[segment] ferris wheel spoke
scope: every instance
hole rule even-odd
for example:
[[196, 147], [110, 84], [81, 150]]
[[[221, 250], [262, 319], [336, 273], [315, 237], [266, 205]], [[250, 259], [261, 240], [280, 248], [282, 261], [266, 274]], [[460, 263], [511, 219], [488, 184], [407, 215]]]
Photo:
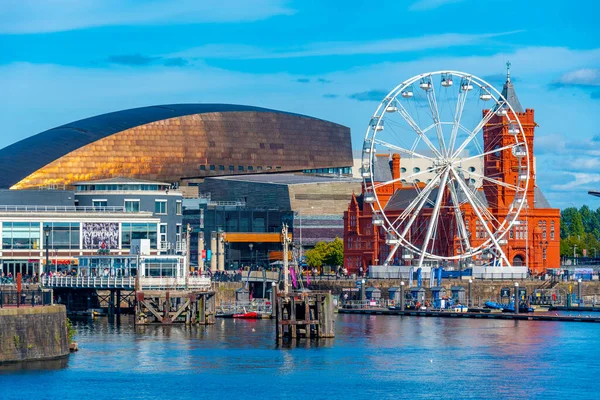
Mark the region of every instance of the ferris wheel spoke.
[[460, 208], [460, 204], [454, 183], [453, 179], [448, 185], [450, 191], [450, 195], [453, 206], [459, 232], [462, 238], [461, 244], [468, 252], [471, 248], [468, 232], [463, 218], [462, 212]]
[[431, 90], [426, 92], [427, 97], [430, 109], [435, 127], [441, 154], [447, 157], [447, 153], [443, 133], [442, 127], [440, 123], [439, 111], [438, 108], [434, 85], [431, 85]]
[[451, 170], [456, 180], [461, 187], [464, 193], [481, 223], [484, 229], [493, 243], [496, 248], [501, 253], [501, 257], [509, 266], [510, 264], [507, 258], [500, 246], [496, 237], [491, 231], [489, 227], [488, 223], [483, 216], [479, 207], [473, 197], [471, 192], [453, 168]]
[[[505, 182], [488, 177], [474, 172], [470, 172], [466, 171], [467, 172], [471, 175], [477, 177], [495, 184], [501, 186], [511, 189], [518, 193], [519, 192], [524, 192], [526, 188], [519, 187]], [[457, 167], [462, 170], [464, 170], [460, 167]]]
[[505, 150], [512, 149], [519, 146], [524, 145], [524, 142], [516, 142], [518, 143], [508, 145], [485, 152], [476, 155], [463, 158], [456, 159], [453, 163], [454, 164], [460, 163], [483, 157], [492, 154], [500, 152]]
[[439, 178], [439, 174], [429, 182], [422, 191], [420, 191], [417, 195], [398, 217], [393, 221], [392, 226], [399, 225], [403, 224], [407, 217], [409, 221], [400, 237], [404, 238], [410, 227], [420, 212], [422, 208], [429, 199], [429, 196]]
[[424, 142], [437, 157], [442, 158], [442, 156], [439, 151], [430, 140], [423, 131], [409, 114], [401, 103], [397, 102], [398, 106], [398, 110], [397, 111], [411, 127], [423, 140]]
[[[469, 90], [464, 90], [459, 92], [459, 96], [458, 96], [454, 118], [449, 147], [449, 154], [453, 154], [456, 140], [458, 133], [460, 123], [464, 109]], [[470, 85], [472, 77], [469, 75], [467, 85]]]
[[[451, 158], [456, 158], [459, 153], [466, 148], [466, 147], [473, 139], [477, 134], [491, 119], [495, 114], [494, 108], [490, 108], [484, 117], [472, 131], [465, 129], [469, 134], [465, 140], [453, 154]], [[506, 102], [502, 102], [498, 107], [503, 107]]]
[[443, 173], [438, 190], [437, 196], [435, 204], [427, 229], [424, 242], [423, 243], [418, 266], [421, 268], [432, 236], [433, 229], [437, 224], [440, 209], [442, 201], [444, 194], [445, 188], [449, 174], [450, 169], [448, 167]]
[[398, 178], [394, 179], [384, 182], [373, 185], [374, 190], [375, 189], [395, 183], [404, 180], [408, 181], [415, 177], [426, 173], [430, 173], [439, 169], [443, 167], [434, 167], [433, 169], [420, 171], [407, 176], [402, 176], [402, 175]]
[[419, 158], [425, 159], [431, 161], [435, 161], [433, 158], [423, 155], [412, 150], [406, 149], [402, 147], [388, 143], [379, 139], [375, 139], [372, 141], [376, 144], [378, 144], [388, 148], [394, 150]]

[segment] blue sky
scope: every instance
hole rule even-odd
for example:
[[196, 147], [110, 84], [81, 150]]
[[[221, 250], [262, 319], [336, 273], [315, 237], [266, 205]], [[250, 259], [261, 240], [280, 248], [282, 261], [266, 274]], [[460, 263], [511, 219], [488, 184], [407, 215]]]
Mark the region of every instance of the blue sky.
[[535, 108], [537, 124], [535, 150], [538, 184], [555, 207], [588, 205], [600, 208], [600, 199], [587, 195], [588, 189], [600, 189], [600, 29], [596, 21], [600, 6], [593, 0], [570, 2], [551, 0], [398, 0], [393, 2], [302, 0], [231, 0], [220, 2], [193, 0], [22, 0], [0, 2], [0, 148], [54, 126], [102, 113], [145, 105], [193, 102], [221, 102], [256, 105], [310, 115], [350, 126], [353, 133], [353, 147], [359, 148], [370, 117], [384, 93], [411, 76], [433, 70], [461, 70], [481, 76], [500, 88], [504, 79], [506, 60], [510, 60], [517, 93], [524, 108]]

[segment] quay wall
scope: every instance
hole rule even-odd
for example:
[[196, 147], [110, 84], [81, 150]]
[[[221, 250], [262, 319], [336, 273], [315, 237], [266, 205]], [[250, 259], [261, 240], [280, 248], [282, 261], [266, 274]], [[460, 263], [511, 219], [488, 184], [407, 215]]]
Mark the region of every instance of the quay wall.
[[[498, 300], [500, 295], [501, 288], [511, 288], [511, 294], [514, 287], [514, 281], [510, 280], [476, 280], [471, 284], [472, 298], [475, 304], [489, 300]], [[310, 289], [315, 290], [329, 290], [335, 295], [341, 294], [343, 288], [351, 288], [356, 287], [355, 280], [316, 280], [311, 282]], [[400, 287], [400, 280], [396, 279], [367, 279], [366, 287], [376, 287], [380, 289], [382, 298], [387, 299], [389, 298], [388, 288], [393, 287]], [[519, 288], [527, 288], [527, 295], [531, 294], [535, 289], [544, 288], [549, 288], [549, 282], [538, 280], [519, 280]], [[591, 281], [587, 282], [582, 282], [582, 296], [596, 295], [600, 296], [600, 281]], [[564, 291], [567, 295], [570, 291], [576, 294], [578, 289], [578, 283], [572, 281], [568, 282], [561, 282], [553, 286], [553, 289]], [[447, 290], [447, 294], [451, 295], [450, 288], [454, 286], [462, 286], [468, 292], [468, 280], [442, 280], [442, 286]], [[430, 297], [428, 281], [423, 283], [426, 290], [426, 296]], [[407, 283], [405, 281], [405, 289], [409, 290]]]
[[51, 306], [29, 307], [13, 307], [0, 309], [0, 363], [52, 359], [67, 356], [69, 352], [69, 346], [67, 332], [66, 309], [64, 305], [55, 305]]

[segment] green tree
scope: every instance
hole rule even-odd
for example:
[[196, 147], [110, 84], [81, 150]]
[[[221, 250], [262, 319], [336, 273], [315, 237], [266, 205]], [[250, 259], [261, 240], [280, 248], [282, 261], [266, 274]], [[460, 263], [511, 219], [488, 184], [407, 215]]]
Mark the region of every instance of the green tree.
[[580, 213], [576, 213], [573, 217], [572, 223], [571, 224], [569, 233], [571, 236], [575, 236], [579, 238], [580, 238], [584, 235], [585, 231], [582, 217]]
[[324, 261], [327, 251], [327, 242], [318, 242], [313, 249], [308, 250], [305, 254], [306, 258], [306, 262], [308, 266], [313, 267], [320, 267], [323, 265]]
[[339, 266], [343, 265], [344, 249], [343, 241], [337, 236], [332, 242], [328, 243], [327, 247], [327, 251], [324, 259], [324, 263], [331, 266]]

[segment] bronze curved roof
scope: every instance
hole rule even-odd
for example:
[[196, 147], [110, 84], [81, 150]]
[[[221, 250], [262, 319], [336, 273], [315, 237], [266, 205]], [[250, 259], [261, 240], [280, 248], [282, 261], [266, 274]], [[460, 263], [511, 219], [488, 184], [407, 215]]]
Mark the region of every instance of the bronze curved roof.
[[[291, 113], [251, 106], [222, 104], [171, 104], [136, 108], [104, 114], [69, 123], [40, 133], [10, 145], [0, 150], [0, 188], [21, 188], [39, 186], [44, 180], [38, 171], [52, 165], [68, 170], [74, 164], [73, 157], [80, 159], [78, 173], [71, 174], [74, 178], [93, 179], [111, 176], [108, 170], [103, 174], [89, 174], [89, 166], [97, 162], [97, 148], [104, 148], [109, 158], [113, 149], [97, 145], [106, 142], [108, 137], [127, 130], [129, 142], [119, 144], [135, 146], [135, 138], [139, 136], [139, 142], [149, 143], [143, 127], [153, 126], [152, 139], [157, 141], [156, 130], [168, 131], [159, 133], [163, 142], [174, 133], [173, 129], [179, 129], [188, 139], [190, 130], [206, 129], [202, 141], [237, 130], [248, 124], [244, 117], [233, 117], [242, 113], [253, 114], [254, 131], [260, 131], [260, 121], [265, 121], [271, 131], [280, 129], [282, 135], [301, 131], [303, 126], [319, 125], [316, 130], [331, 129], [335, 131], [341, 129], [349, 131], [346, 127], [314, 118]], [[175, 179], [174, 175], [155, 173], [145, 175], [137, 170], [131, 177], [152, 179]], [[95, 144], [96, 159], [82, 157], [81, 148]], [[196, 114], [207, 115], [220, 115], [220, 121], [216, 122], [214, 117], [206, 116], [201, 122], [190, 122]], [[193, 127], [178, 128], [179, 122], [164, 122], [179, 117], [188, 118], [185, 124]], [[49, 179], [48, 183], [70, 184], [74, 180]], [[183, 148], [199, 144], [199, 138], [190, 138]], [[188, 162], [198, 163], [197, 157], [184, 160], [183, 155], [179, 162]], [[244, 120], [244, 122], [234, 123], [236, 118]], [[60, 166], [56, 165], [62, 157], [63, 161]], [[290, 129], [290, 118], [293, 120], [291, 124], [296, 126]], [[31, 176], [35, 173], [37, 178], [32, 181]], [[236, 135], [236, 140], [229, 140], [234, 143], [240, 139]], [[82, 172], [82, 164], [88, 171]], [[119, 155], [122, 163], [124, 154]], [[227, 158], [223, 152], [221, 159]], [[21, 181], [27, 178], [26, 185]], [[205, 159], [209, 152], [204, 152]], [[348, 134], [348, 149], [350, 140]], [[347, 157], [351, 160], [351, 154]]]

